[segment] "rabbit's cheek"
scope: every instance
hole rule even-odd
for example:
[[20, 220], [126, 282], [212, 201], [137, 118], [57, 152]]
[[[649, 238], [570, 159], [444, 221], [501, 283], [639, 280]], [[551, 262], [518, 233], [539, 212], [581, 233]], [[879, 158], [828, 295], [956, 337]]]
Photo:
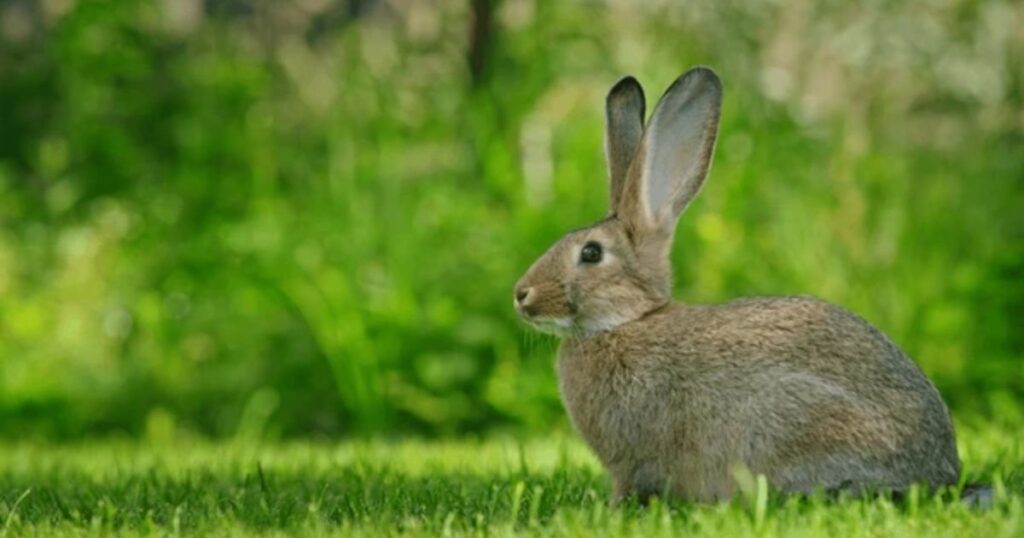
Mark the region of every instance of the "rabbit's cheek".
[[580, 314], [581, 309], [582, 293], [580, 287], [575, 284], [567, 284], [565, 292], [565, 304], [567, 312], [574, 317]]
[[567, 299], [565, 305], [568, 312], [570, 316], [576, 316], [579, 311], [579, 304], [577, 300], [569, 294], [567, 294]]

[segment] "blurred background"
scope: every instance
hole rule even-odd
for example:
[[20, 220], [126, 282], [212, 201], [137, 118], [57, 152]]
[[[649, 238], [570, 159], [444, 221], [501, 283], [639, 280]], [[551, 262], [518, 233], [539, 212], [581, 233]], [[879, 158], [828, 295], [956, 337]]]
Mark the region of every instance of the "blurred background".
[[639, 77], [652, 104], [672, 80], [693, 64], [712, 65], [724, 81], [726, 96], [716, 160], [706, 188], [681, 221], [674, 256], [678, 299], [717, 303], [742, 295], [807, 293], [847, 306], [885, 331], [931, 375], [960, 418], [1024, 419], [1024, 2], [941, 0], [871, 2], [716, 0], [673, 1], [411, 0], [2, 0], [0, 4], [0, 438], [61, 440], [99, 436], [257, 438], [540, 433], [567, 428], [552, 372], [556, 341], [522, 327], [511, 309], [511, 287], [530, 262], [564, 232], [602, 217], [607, 199], [602, 143], [604, 93], [624, 73]]

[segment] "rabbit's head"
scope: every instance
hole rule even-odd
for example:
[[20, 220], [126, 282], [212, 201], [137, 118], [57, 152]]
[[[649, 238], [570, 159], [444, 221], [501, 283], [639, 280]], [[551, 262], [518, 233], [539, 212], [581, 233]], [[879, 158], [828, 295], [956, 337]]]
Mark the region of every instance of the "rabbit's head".
[[716, 138], [722, 94], [721, 83], [713, 71], [700, 67], [689, 70], [672, 84], [656, 106], [647, 127], [643, 126], [645, 106], [642, 88], [633, 77], [626, 77], [613, 86], [606, 99], [606, 152], [610, 178], [610, 205], [607, 217], [591, 226], [568, 233], [542, 255], [515, 286], [514, 306], [522, 318], [539, 329], [560, 334], [593, 334], [638, 318], [671, 301], [670, 247], [678, 218], [698, 192], [708, 174]]

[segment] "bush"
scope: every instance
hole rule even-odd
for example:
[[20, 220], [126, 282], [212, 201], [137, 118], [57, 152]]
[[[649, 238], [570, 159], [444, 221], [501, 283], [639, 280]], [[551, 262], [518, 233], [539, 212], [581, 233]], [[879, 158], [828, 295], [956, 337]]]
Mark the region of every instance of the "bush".
[[1024, 74], [1021, 6], [1006, 2], [962, 3], [943, 11], [894, 3], [869, 11], [832, 3], [764, 4], [744, 1], [583, 6], [527, 0], [428, 4], [407, 1], [311, 2], [151, 2], [125, 1], [1, 5], [0, 103], [0, 435], [60, 438], [117, 433], [139, 435], [170, 427], [212, 435], [290, 436], [416, 432], [439, 435], [499, 429], [530, 431], [564, 427], [551, 364], [555, 343], [522, 328], [510, 308], [511, 286], [529, 263], [563, 232], [601, 217], [606, 199], [601, 139], [603, 93], [624, 72], [639, 76], [652, 103], [673, 78], [693, 63], [715, 66], [728, 92], [715, 166], [705, 190], [681, 221], [675, 254], [677, 296], [688, 301], [725, 301], [738, 295], [810, 293], [849, 307], [882, 328], [920, 362], [958, 412], [991, 412], [1024, 396], [1020, 320], [1024, 318]]

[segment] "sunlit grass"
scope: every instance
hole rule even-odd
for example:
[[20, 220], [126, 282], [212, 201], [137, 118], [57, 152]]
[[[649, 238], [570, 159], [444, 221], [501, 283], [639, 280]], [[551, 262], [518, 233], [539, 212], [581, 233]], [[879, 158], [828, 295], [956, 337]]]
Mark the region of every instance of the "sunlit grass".
[[986, 422], [960, 426], [961, 447], [970, 480], [993, 483], [997, 494], [993, 508], [975, 511], [953, 500], [921, 495], [897, 504], [887, 499], [784, 499], [754, 487], [730, 504], [706, 506], [655, 502], [649, 506], [608, 507], [606, 478], [596, 461], [574, 437], [557, 436], [520, 442], [511, 438], [451, 441], [380, 441], [331, 444], [305, 443], [270, 444], [183, 442], [165, 445], [109, 441], [61, 446], [10, 444], [0, 447], [0, 533], [7, 535], [36, 534], [76, 535], [85, 532], [137, 534], [237, 535], [259, 533], [366, 535], [472, 535], [491, 534], [647, 536], [693, 534], [712, 536], [822, 536], [826, 535], [955, 536], [1016, 536], [1024, 532], [1024, 446], [1015, 431]]

